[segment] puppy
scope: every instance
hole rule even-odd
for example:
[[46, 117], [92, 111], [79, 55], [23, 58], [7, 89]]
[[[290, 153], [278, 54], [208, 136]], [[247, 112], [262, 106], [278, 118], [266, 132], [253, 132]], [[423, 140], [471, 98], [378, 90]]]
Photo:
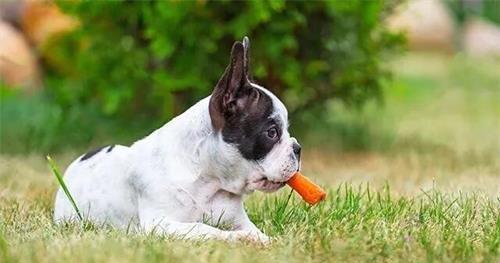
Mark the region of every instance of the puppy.
[[[66, 170], [64, 180], [84, 218], [92, 222], [109, 224], [120, 229], [134, 229], [192, 239], [211, 238], [225, 240], [238, 240], [247, 239], [264, 242], [270, 241], [249, 219], [242, 204], [244, 196], [255, 191], [272, 192], [282, 187], [299, 168], [301, 148], [296, 139], [289, 135], [287, 110], [282, 102], [268, 90], [250, 81], [249, 72], [249, 41], [246, 36], [242, 42], [235, 42], [231, 51], [230, 62], [211, 94], [154, 132], [130, 146], [109, 146], [89, 152], [75, 160]], [[63, 191], [59, 189], [56, 195], [54, 217], [56, 223], [77, 219], [77, 215]], [[229, 230], [218, 229], [212, 226], [221, 224], [230, 226]]]

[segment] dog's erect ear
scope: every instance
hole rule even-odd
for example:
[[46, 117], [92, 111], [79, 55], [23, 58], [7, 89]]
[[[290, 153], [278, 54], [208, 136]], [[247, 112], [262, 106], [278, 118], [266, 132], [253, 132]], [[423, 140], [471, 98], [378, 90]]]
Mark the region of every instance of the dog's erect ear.
[[248, 37], [245, 36], [243, 39], [242, 43], [244, 48], [244, 71], [247, 79], [250, 80], [251, 80], [250, 71], [250, 59], [249, 61], [250, 55], [249, 56], [250, 49], [250, 45]]
[[232, 47], [230, 59], [230, 63], [222, 76], [219, 80], [212, 94], [209, 107], [210, 114], [213, 126], [217, 129], [221, 129], [224, 125], [224, 118], [229, 115], [236, 113], [240, 109], [245, 107], [248, 97], [252, 95], [250, 91], [252, 88], [249, 82], [249, 61], [248, 57], [249, 41], [245, 36], [242, 42], [235, 42]]

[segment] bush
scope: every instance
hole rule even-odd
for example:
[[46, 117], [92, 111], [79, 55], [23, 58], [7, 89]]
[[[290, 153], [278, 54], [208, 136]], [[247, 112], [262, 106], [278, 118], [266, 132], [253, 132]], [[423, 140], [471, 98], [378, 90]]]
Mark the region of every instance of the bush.
[[144, 130], [150, 130], [155, 127], [148, 121], [136, 118], [133, 122], [103, 116], [93, 104], [80, 105], [68, 108], [52, 103], [51, 99], [44, 94], [37, 94], [30, 97], [3, 87], [0, 81], [0, 153], [19, 154], [34, 152], [52, 153], [72, 147], [74, 152], [82, 152], [87, 149], [89, 144], [97, 145], [116, 144], [114, 143], [129, 144], [144, 135]]
[[228, 63], [230, 47], [234, 41], [248, 34], [252, 48], [252, 70], [256, 81], [282, 97], [293, 113], [309, 110], [320, 112], [331, 98], [339, 99], [351, 105], [361, 105], [368, 99], [381, 97], [381, 83], [389, 76], [380, 64], [386, 52], [396, 50], [401, 43], [402, 37], [388, 32], [384, 27], [382, 21], [395, 4], [391, 1], [357, 1], [298, 2], [272, 1], [229, 2], [223, 1], [140, 1], [136, 2], [98, 1], [63, 1], [59, 3], [62, 9], [80, 19], [82, 25], [72, 33], [45, 46], [43, 59], [51, 72], [46, 84], [59, 104], [68, 106], [78, 104], [96, 103], [102, 112], [109, 115], [124, 117], [142, 115], [158, 117], [163, 121], [182, 111], [195, 101], [209, 94]]

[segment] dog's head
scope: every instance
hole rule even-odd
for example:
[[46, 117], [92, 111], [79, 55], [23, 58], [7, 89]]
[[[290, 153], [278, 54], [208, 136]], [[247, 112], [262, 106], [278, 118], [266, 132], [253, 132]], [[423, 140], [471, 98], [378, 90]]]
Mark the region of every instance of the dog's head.
[[223, 175], [222, 183], [233, 184], [237, 181], [246, 193], [255, 190], [271, 192], [276, 190], [283, 186], [288, 179], [299, 169], [300, 159], [300, 146], [295, 138], [291, 137], [288, 131], [288, 112], [284, 105], [276, 96], [266, 89], [251, 82], [249, 74], [249, 39], [245, 37], [242, 42], [235, 42], [232, 48], [230, 62], [215, 88], [210, 99], [209, 110], [212, 124], [225, 150], [234, 156], [229, 163], [223, 164], [231, 174]]

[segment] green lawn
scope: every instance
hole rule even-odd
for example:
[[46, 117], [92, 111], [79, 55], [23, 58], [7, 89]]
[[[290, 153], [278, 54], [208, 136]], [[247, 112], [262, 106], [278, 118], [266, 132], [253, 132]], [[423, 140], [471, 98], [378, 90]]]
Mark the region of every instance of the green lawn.
[[311, 209], [295, 198], [287, 204], [287, 193], [265, 198], [261, 195], [253, 197], [248, 203], [248, 210], [255, 223], [275, 239], [269, 248], [251, 244], [229, 244], [213, 241], [195, 243], [145, 235], [133, 236], [107, 229], [84, 228], [78, 225], [59, 227], [52, 224], [50, 214], [52, 207], [50, 191], [22, 200], [5, 200], [0, 211], [3, 236], [0, 246], [4, 261], [35, 262], [177, 262], [182, 261], [205, 262], [260, 262], [285, 261], [289, 262], [370, 261], [383, 261], [392, 260], [409, 262], [431, 260], [443, 260], [452, 262], [468, 260], [494, 262], [497, 255], [500, 238], [500, 224], [498, 202], [471, 195], [461, 195], [453, 198], [433, 191], [411, 198], [393, 198], [386, 192], [370, 192], [365, 189], [353, 190], [350, 186], [342, 185], [336, 190], [330, 191], [328, 199], [321, 205]]
[[[52, 224], [51, 216], [53, 199], [57, 184], [41, 153], [22, 155], [0, 155], [0, 262], [275, 262], [349, 262], [372, 261], [421, 262], [425, 261], [464, 262], [500, 262], [500, 102], [500, 62], [424, 54], [411, 54], [391, 63], [396, 70], [395, 81], [388, 86], [385, 107], [368, 106], [364, 111], [356, 113], [348, 112], [340, 105], [332, 104], [333, 114], [327, 124], [338, 128], [331, 137], [314, 142], [314, 138], [304, 139], [309, 147], [304, 153], [304, 173], [329, 189], [328, 199], [317, 207], [308, 207], [294, 193], [288, 202], [289, 191], [288, 187], [272, 195], [254, 194], [247, 200], [247, 209], [253, 221], [274, 239], [269, 247], [243, 243], [231, 244], [216, 241], [190, 242], [146, 235], [129, 235], [108, 228], [74, 225], [60, 227]], [[69, 150], [53, 156], [61, 166], [67, 165], [78, 153]], [[358, 147], [349, 148], [345, 141], [359, 141]], [[312, 147], [327, 142], [330, 147]]]

